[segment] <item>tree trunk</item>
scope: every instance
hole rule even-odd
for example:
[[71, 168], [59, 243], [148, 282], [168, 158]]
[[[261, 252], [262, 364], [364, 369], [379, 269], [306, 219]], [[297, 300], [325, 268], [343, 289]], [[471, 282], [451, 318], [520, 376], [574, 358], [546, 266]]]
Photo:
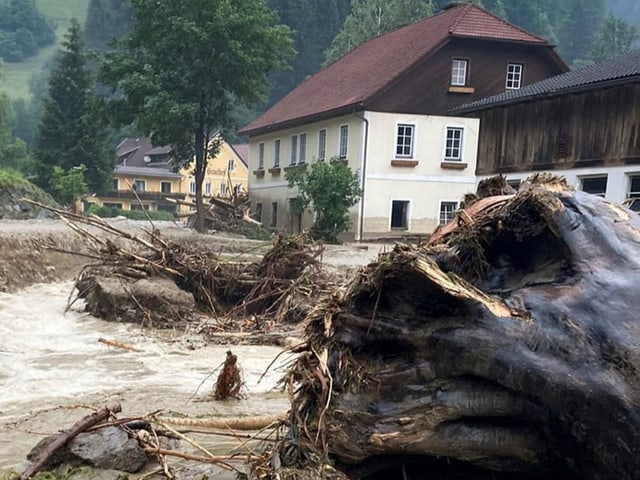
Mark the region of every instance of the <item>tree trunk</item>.
[[196, 189], [196, 230], [201, 233], [205, 232], [205, 212], [202, 187], [206, 171], [206, 155], [207, 147], [205, 141], [204, 127], [200, 127], [195, 135], [196, 157], [195, 173]]
[[355, 478], [388, 478], [394, 468], [408, 478], [450, 478], [577, 478], [591, 480], [628, 480], [640, 478], [640, 321], [635, 317], [640, 309], [640, 217], [593, 195], [572, 191], [556, 179], [534, 177], [519, 193], [472, 214], [460, 213], [451, 229], [420, 249], [400, 245], [357, 277], [343, 301], [332, 300], [317, 308], [307, 330], [308, 350], [292, 369], [291, 380], [299, 389], [292, 406], [290, 423], [302, 449], [305, 442], [325, 450], [328, 460]]

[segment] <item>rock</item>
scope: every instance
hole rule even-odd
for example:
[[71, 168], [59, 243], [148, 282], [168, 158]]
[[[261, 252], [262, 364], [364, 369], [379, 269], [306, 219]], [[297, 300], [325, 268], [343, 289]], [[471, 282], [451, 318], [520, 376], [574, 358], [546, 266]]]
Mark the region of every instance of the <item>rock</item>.
[[[85, 465], [106, 470], [116, 470], [133, 473], [142, 469], [146, 463], [148, 457], [136, 440], [130, 439], [126, 433], [117, 427], [106, 427], [93, 432], [81, 433], [67, 445], [53, 455], [45, 468], [51, 469], [63, 464], [75, 466]], [[54, 440], [57, 436], [49, 436], [38, 443], [27, 456], [27, 459], [32, 460]]]

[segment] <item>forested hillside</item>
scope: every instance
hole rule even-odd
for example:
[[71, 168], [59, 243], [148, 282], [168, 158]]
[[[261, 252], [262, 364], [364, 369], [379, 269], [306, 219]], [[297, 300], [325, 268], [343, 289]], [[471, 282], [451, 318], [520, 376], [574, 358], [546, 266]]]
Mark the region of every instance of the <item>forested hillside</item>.
[[636, 0], [608, 0], [609, 7], [616, 16], [624, 19], [628, 22], [636, 26], [640, 27], [640, 1]]
[[0, 0], [0, 57], [9, 62], [18, 62], [37, 53], [39, 49], [54, 42], [55, 36], [53, 22], [42, 14], [33, 0]]

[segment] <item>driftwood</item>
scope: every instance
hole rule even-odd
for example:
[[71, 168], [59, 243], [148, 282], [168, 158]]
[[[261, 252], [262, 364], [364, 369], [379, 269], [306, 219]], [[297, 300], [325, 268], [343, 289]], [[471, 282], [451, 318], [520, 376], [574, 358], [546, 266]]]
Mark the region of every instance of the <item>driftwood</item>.
[[331, 467], [353, 478], [427, 478], [632, 480], [640, 478], [640, 324], [636, 316], [640, 306], [640, 216], [587, 193], [573, 191], [557, 178], [535, 176], [514, 195], [487, 201], [458, 215], [451, 226], [421, 248], [399, 246], [363, 271], [351, 286], [348, 295], [317, 305], [308, 320], [306, 348], [286, 378], [292, 398], [288, 435], [259, 468], [258, 478], [324, 478]]
[[187, 427], [194, 427], [227, 430], [239, 430], [243, 431], [250, 430], [260, 430], [281, 423], [286, 419], [285, 413], [277, 415], [263, 415], [251, 416], [229, 417], [193, 418], [177, 417], [158, 417], [157, 420], [165, 424]]
[[48, 460], [52, 456], [67, 443], [79, 434], [93, 426], [108, 419], [113, 414], [121, 412], [121, 405], [116, 402], [105, 407], [83, 418], [76, 423], [69, 429], [63, 432], [34, 459], [31, 464], [21, 475], [21, 480], [26, 480], [30, 478], [40, 471], [46, 464]]

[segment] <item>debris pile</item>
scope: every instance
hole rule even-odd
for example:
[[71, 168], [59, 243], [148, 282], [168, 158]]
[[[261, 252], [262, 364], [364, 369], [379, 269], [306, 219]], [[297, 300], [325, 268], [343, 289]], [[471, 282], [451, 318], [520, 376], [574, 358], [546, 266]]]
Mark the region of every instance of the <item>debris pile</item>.
[[387, 478], [428, 478], [529, 479], [561, 478], [595, 480], [639, 479], [640, 426], [640, 325], [635, 315], [640, 307], [640, 222], [636, 214], [592, 195], [572, 190], [559, 178], [535, 175], [514, 194], [473, 199], [455, 219], [418, 248], [400, 245], [363, 270], [353, 281], [346, 297], [323, 300], [309, 313], [305, 343], [284, 382], [291, 396], [287, 435], [253, 466], [254, 479]]

